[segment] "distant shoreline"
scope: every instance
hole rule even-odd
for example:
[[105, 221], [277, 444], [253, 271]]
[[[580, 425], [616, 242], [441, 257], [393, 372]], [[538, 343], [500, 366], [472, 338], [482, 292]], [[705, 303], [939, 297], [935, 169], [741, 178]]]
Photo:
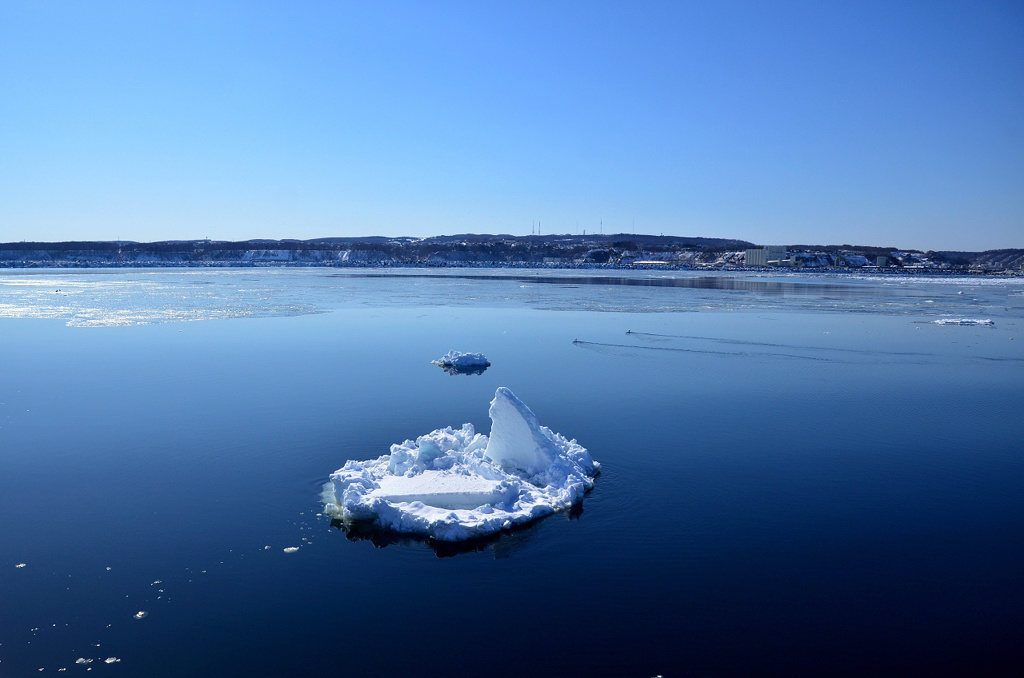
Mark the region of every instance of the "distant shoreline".
[[411, 270], [459, 271], [478, 270], [566, 271], [600, 272], [645, 271], [712, 273], [754, 273], [781, 276], [822, 275], [855, 276], [874, 275], [892, 277], [961, 277], [1024, 278], [1024, 271], [1018, 270], [926, 269], [912, 270], [892, 268], [863, 267], [859, 268], [835, 267], [805, 268], [731, 266], [727, 267], [705, 266], [606, 264], [559, 265], [527, 263], [483, 263], [479, 264], [451, 263], [444, 264], [428, 263], [349, 263], [343, 264], [288, 262], [230, 263], [188, 262], [183, 263], [117, 264], [78, 264], [57, 262], [19, 266], [13, 266], [0, 261], [0, 273], [20, 271], [49, 271], [214, 270], [327, 269], [360, 271]]
[[351, 268], [404, 267], [427, 268], [483, 268], [641, 270], [808, 272], [872, 272], [888, 274], [971, 274], [1024, 275], [1024, 248], [970, 252], [905, 250], [888, 247], [848, 245], [816, 245], [758, 246], [745, 241], [714, 238], [622, 234], [526, 236], [468, 234], [427, 238], [326, 238], [314, 240], [174, 241], [147, 243], [125, 242], [32, 242], [0, 243], [0, 269], [65, 268], [189, 268], [322, 267]]

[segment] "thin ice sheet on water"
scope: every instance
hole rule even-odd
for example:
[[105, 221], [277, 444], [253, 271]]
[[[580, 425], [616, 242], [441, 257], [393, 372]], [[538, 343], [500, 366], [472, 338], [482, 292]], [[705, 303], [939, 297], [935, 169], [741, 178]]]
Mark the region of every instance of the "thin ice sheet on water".
[[445, 541], [457, 541], [488, 535], [569, 507], [583, 498], [601, 467], [583, 446], [539, 424], [535, 414], [506, 387], [498, 388], [490, 405], [491, 435], [478, 434], [470, 423], [454, 430], [451, 426], [392, 446], [390, 454], [366, 461], [349, 461], [331, 476], [331, 482], [325, 485], [326, 513], [346, 521], [369, 521], [383, 529], [426, 536]]
[[994, 321], [990, 319], [956, 318], [943, 318], [931, 321], [933, 324], [942, 325], [965, 326], [987, 326], [994, 325]]

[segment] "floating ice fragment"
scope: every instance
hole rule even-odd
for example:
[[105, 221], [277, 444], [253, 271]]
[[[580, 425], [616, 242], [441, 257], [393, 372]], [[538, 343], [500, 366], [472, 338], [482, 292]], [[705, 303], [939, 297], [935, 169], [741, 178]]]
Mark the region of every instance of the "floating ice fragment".
[[451, 350], [440, 358], [431, 363], [443, 366], [456, 366], [460, 367], [483, 366], [489, 366], [490, 362], [482, 353], [468, 353]]
[[107, 664], [111, 664], [120, 662], [121, 660], [120, 658], [112, 657], [108, 657], [103, 661]]
[[491, 364], [487, 358], [481, 353], [467, 353], [451, 350], [440, 358], [431, 362], [441, 367], [450, 374], [482, 374]]
[[298, 551], [300, 547], [287, 547], [282, 550], [286, 553], [294, 553]]
[[89, 664], [93, 662], [93, 658], [83, 658], [79, 657], [81, 658], [76, 659], [76, 664]]
[[145, 611], [138, 611], [134, 616], [134, 618], [140, 620], [146, 617], [149, 614]]
[[391, 447], [391, 454], [367, 461], [351, 461], [331, 475], [331, 482], [324, 487], [325, 512], [345, 523], [367, 521], [385, 530], [424, 535], [443, 541], [458, 541], [491, 534], [574, 505], [591, 488], [600, 468], [584, 447], [540, 425], [534, 413], [507, 388], [499, 387], [489, 409], [492, 426], [490, 436], [476, 433], [471, 424], [464, 424], [461, 429], [444, 428]]
[[994, 321], [990, 319], [953, 318], [943, 318], [931, 321], [932, 324], [942, 325], [965, 326], [989, 326], [994, 325]]
[[26, 563], [20, 563], [15, 565], [16, 568], [22, 568], [26, 567]]

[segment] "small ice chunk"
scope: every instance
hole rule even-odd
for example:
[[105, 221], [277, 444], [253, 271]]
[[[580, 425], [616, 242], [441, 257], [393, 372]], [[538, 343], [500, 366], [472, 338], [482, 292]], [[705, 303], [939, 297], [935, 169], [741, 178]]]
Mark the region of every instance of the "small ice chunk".
[[331, 476], [331, 482], [324, 486], [325, 513], [344, 522], [370, 521], [382, 529], [427, 536], [444, 541], [457, 541], [491, 534], [574, 505], [592, 486], [600, 466], [581, 445], [541, 426], [533, 412], [508, 389], [501, 386], [496, 392], [489, 411], [492, 422], [491, 436], [477, 434], [471, 424], [464, 424], [460, 429], [446, 428], [391, 446], [391, 453], [368, 461], [349, 461]]
[[81, 658], [76, 659], [76, 664], [89, 664], [93, 662], [93, 658], [85, 658], [79, 657]]
[[283, 549], [284, 553], [294, 553], [298, 551], [300, 547], [287, 547]]
[[485, 367], [491, 364], [487, 358], [481, 353], [468, 353], [451, 350], [440, 358], [431, 363], [442, 366], [466, 368], [469, 367]]
[[149, 614], [145, 611], [141, 611], [140, 609], [134, 616], [135, 619], [140, 620], [146, 617]]
[[19, 563], [14, 566], [17, 568], [22, 568], [26, 567], [26, 563]]
[[108, 657], [103, 661], [107, 664], [111, 664], [120, 662], [121, 660], [120, 658], [112, 657]]

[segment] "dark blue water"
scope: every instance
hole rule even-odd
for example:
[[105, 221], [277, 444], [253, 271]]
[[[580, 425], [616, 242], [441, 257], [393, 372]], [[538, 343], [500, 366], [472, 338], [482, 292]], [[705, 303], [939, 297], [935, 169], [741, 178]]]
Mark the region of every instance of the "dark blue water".
[[[1019, 284], [969, 281], [893, 283], [882, 280], [729, 278], [733, 282], [644, 285], [573, 279], [525, 280], [498, 273], [479, 278], [354, 276], [302, 271], [186, 272], [4, 274], [0, 284], [0, 517], [0, 676], [80, 672], [128, 676], [449, 675], [1019, 675], [1024, 667], [1024, 319]], [[464, 421], [488, 431], [487, 405], [497, 386], [508, 386], [552, 429], [579, 440], [604, 467], [580, 514], [560, 514], [461, 553], [386, 537], [358, 540], [320, 517], [320, 486], [344, 461], [385, 455], [391, 443]], [[429, 363], [450, 349], [485, 352], [494, 365], [479, 376], [449, 375]], [[945, 315], [994, 319], [993, 327], [939, 326], [927, 322]]]

